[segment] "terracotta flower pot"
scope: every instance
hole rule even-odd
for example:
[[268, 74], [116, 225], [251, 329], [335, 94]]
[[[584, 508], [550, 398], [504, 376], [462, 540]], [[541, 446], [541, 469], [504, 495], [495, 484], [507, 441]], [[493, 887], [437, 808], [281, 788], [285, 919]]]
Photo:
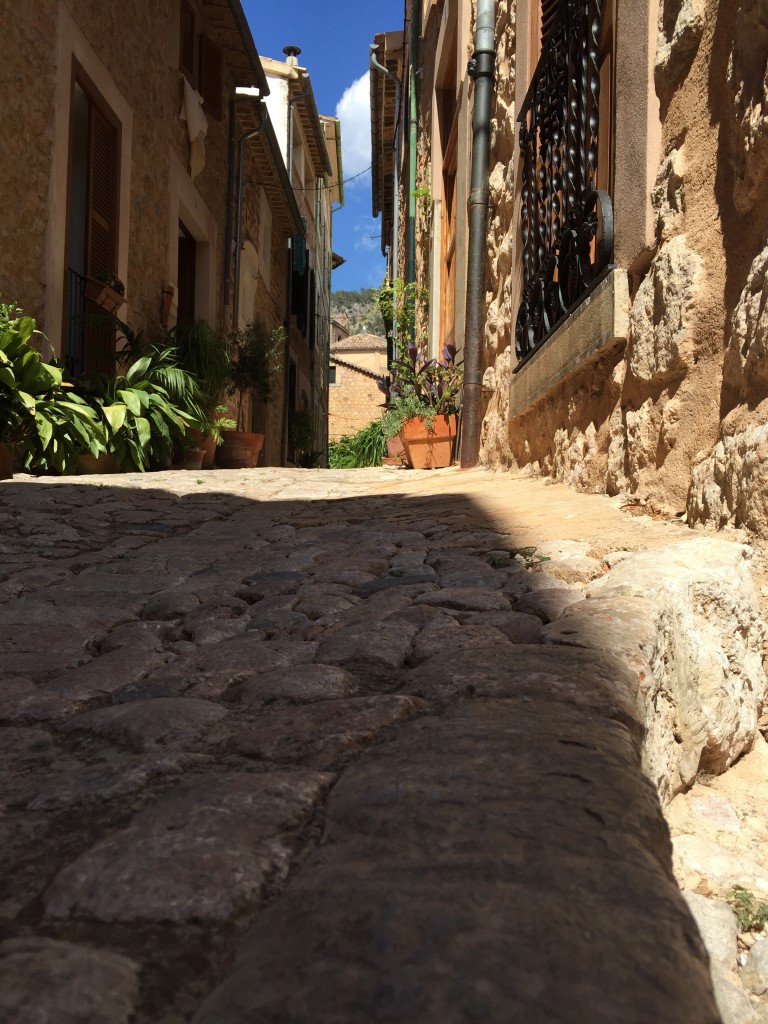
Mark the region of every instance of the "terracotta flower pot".
[[457, 428], [455, 415], [436, 415], [430, 419], [431, 426], [427, 426], [427, 419], [420, 417], [409, 419], [404, 422], [401, 433], [409, 463], [413, 469], [422, 469], [445, 468], [451, 465], [454, 441]]
[[397, 464], [398, 461], [407, 462], [407, 456], [404, 444], [399, 434], [394, 437], [387, 439], [386, 443], [387, 449], [387, 458], [396, 461], [384, 464]]
[[216, 460], [219, 467], [229, 469], [255, 468], [264, 442], [264, 435], [250, 432], [223, 430], [222, 435], [224, 440], [216, 452]]
[[103, 453], [96, 457], [89, 453], [78, 454], [76, 472], [79, 475], [111, 474], [122, 472], [114, 454], [110, 453]]
[[216, 451], [216, 445], [214, 437], [210, 435], [205, 436], [200, 432], [192, 429], [189, 433], [197, 448], [203, 449], [203, 454], [202, 468], [208, 469], [214, 466]]
[[202, 468], [205, 453], [203, 448], [187, 448], [184, 452], [183, 465], [185, 470], [198, 470]]
[[11, 450], [4, 444], [0, 442], [0, 480], [13, 478], [13, 456]]

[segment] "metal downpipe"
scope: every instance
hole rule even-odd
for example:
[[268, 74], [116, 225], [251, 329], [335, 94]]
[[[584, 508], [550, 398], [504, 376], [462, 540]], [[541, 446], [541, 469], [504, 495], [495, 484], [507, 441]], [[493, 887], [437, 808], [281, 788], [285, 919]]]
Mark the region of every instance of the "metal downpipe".
[[[391, 253], [390, 278], [392, 284], [398, 275], [399, 251], [399, 145], [401, 101], [401, 82], [397, 75], [387, 69], [377, 58], [378, 44], [370, 44], [370, 66], [395, 83], [396, 93], [396, 106], [395, 127], [393, 143], [394, 152], [393, 171], [393, 237]], [[390, 367], [395, 355], [394, 350], [394, 340], [397, 336], [397, 314], [395, 309], [393, 318], [392, 337], [387, 338], [387, 370]]]
[[464, 375], [460, 461], [463, 469], [474, 468], [479, 462], [481, 419], [482, 358], [485, 320], [485, 264], [487, 252], [487, 232], [489, 205], [490, 122], [491, 122], [495, 60], [495, 0], [478, 0], [474, 56], [469, 63], [468, 72], [475, 82], [474, 99], [472, 160], [469, 205], [469, 235], [467, 281], [467, 300], [464, 348]]
[[232, 305], [233, 313], [233, 329], [238, 330], [239, 304], [239, 293], [240, 271], [242, 239], [242, 214], [243, 196], [245, 143], [259, 135], [264, 125], [264, 106], [259, 102], [259, 124], [256, 129], [241, 136], [238, 141], [238, 180], [236, 226], [235, 269], [234, 267], [234, 292]]
[[[406, 285], [416, 284], [416, 175], [418, 128], [417, 78], [420, 73], [418, 66], [420, 27], [422, 5], [420, 0], [411, 0], [411, 43], [409, 65], [409, 182], [408, 213], [409, 219], [407, 268]], [[415, 322], [411, 328], [411, 339], [415, 334]]]

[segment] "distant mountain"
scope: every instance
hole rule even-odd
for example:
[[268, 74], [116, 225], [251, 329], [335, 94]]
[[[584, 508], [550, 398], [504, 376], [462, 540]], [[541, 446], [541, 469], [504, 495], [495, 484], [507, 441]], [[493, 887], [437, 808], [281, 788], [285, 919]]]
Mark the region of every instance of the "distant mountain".
[[379, 290], [375, 288], [363, 288], [356, 291], [349, 291], [341, 290], [332, 292], [331, 299], [331, 317], [347, 329], [351, 335], [361, 333], [366, 333], [385, 337], [385, 331], [384, 326], [377, 302]]

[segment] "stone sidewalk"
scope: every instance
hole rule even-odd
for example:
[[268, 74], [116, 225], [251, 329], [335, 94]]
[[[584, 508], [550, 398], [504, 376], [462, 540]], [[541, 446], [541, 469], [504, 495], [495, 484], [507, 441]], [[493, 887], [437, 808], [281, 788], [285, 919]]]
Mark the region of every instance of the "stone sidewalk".
[[[676, 757], [649, 756], [647, 704], [672, 684], [647, 689], [661, 604], [647, 596], [692, 535], [678, 524], [628, 516], [607, 500], [489, 472], [264, 471], [33, 480], [23, 477], [0, 486], [0, 831], [0, 1020], [5, 1024], [356, 1024], [369, 1021], [511, 1024], [718, 1023], [705, 949], [672, 874], [671, 844], [656, 791], [678, 792], [700, 734], [668, 738]], [[712, 565], [740, 580], [741, 546], [723, 544]], [[617, 576], [630, 551], [646, 551], [636, 568]]]

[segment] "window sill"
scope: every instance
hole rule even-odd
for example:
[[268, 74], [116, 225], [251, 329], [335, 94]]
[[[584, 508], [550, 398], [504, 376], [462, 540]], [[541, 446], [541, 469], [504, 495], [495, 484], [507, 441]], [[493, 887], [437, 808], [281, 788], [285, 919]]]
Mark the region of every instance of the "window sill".
[[575, 372], [616, 346], [625, 344], [628, 335], [629, 305], [628, 279], [625, 270], [615, 269], [610, 271], [600, 283], [540, 348], [536, 350], [519, 370], [511, 376], [509, 418], [522, 415]]

